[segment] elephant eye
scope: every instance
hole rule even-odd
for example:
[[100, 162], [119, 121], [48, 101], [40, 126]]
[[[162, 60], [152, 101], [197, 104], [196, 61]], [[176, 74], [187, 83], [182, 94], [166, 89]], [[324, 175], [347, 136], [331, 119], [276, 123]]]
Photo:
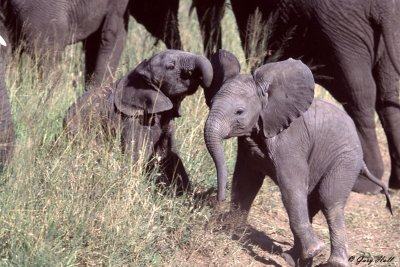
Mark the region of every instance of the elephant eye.
[[244, 110], [241, 108], [240, 108], [236, 110], [235, 115], [239, 115], [243, 114]]
[[167, 64], [166, 67], [167, 70], [173, 70], [175, 67], [175, 62], [171, 62]]

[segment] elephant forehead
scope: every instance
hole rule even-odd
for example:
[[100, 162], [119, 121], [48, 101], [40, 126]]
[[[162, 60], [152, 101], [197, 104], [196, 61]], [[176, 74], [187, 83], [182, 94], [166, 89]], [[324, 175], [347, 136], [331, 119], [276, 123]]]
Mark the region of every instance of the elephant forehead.
[[246, 77], [247, 78], [236, 78], [229, 80], [226, 82], [224, 84], [221, 88], [220, 92], [228, 93], [241, 96], [250, 96], [256, 93], [255, 88], [254, 82], [252, 78], [251, 79]]
[[189, 57], [194, 55], [188, 52], [176, 50], [167, 50], [157, 54], [151, 58], [152, 63], [156, 64], [160, 64], [162, 62], [168, 63], [166, 61], [176, 60], [185, 58], [189, 58]]

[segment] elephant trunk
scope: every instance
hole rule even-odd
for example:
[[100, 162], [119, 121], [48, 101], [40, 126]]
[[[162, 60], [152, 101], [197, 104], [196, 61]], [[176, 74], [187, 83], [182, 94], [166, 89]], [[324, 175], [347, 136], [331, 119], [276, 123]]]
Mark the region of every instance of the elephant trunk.
[[206, 146], [214, 162], [215, 166], [217, 170], [218, 190], [218, 201], [223, 201], [225, 198], [225, 192], [227, 181], [227, 169], [224, 154], [223, 143], [223, 139], [227, 137], [229, 133], [229, 127], [225, 126], [219, 119], [215, 120], [215, 116], [209, 116], [205, 126], [204, 135]]
[[195, 60], [195, 70], [200, 73], [200, 84], [203, 88], [207, 88], [210, 87], [213, 79], [213, 70], [212, 66], [210, 62], [206, 57], [202, 56], [197, 56]]

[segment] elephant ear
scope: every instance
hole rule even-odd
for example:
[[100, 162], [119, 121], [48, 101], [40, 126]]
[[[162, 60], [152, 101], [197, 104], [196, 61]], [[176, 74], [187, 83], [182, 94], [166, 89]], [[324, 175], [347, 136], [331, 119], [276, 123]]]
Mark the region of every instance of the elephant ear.
[[[145, 59], [140, 63], [138, 64], [130, 76], [134, 76], [133, 75], [134, 72], [135, 76], [139, 76], [145, 81], [149, 84], [153, 85], [153, 78], [151, 74], [152, 73], [151, 68], [150, 60], [149, 59]], [[135, 79], [137, 79], [136, 77]]]
[[276, 135], [288, 127], [293, 120], [299, 117], [308, 109], [312, 102], [314, 97], [314, 90], [315, 82], [311, 70], [299, 60], [288, 59], [280, 62], [266, 64], [258, 68], [253, 75], [256, 85], [258, 94], [261, 99], [262, 106], [262, 110], [260, 114], [264, 136], [268, 138]]
[[161, 92], [150, 87], [139, 85], [145, 85], [145, 83], [137, 82], [131, 80], [140, 79], [136, 73], [133, 73], [123, 78], [117, 83], [114, 98], [114, 103], [118, 110], [125, 114], [129, 116], [134, 116], [138, 109], [143, 110], [148, 113], [157, 113], [173, 109], [173, 105], [170, 99]]
[[212, 99], [221, 87], [223, 83], [239, 74], [241, 67], [239, 62], [237, 58], [231, 53], [222, 49], [220, 49], [212, 55], [210, 60], [213, 68], [213, 79], [210, 87], [205, 89], [204, 90], [207, 105], [210, 106]]

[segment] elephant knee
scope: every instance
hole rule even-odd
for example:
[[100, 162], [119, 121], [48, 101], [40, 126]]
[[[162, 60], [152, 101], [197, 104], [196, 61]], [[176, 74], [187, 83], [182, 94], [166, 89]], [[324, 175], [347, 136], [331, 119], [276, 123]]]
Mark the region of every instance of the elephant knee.
[[375, 129], [375, 120], [374, 116], [375, 112], [373, 108], [361, 109], [350, 107], [348, 107], [344, 106], [346, 111], [353, 120], [357, 129]]

